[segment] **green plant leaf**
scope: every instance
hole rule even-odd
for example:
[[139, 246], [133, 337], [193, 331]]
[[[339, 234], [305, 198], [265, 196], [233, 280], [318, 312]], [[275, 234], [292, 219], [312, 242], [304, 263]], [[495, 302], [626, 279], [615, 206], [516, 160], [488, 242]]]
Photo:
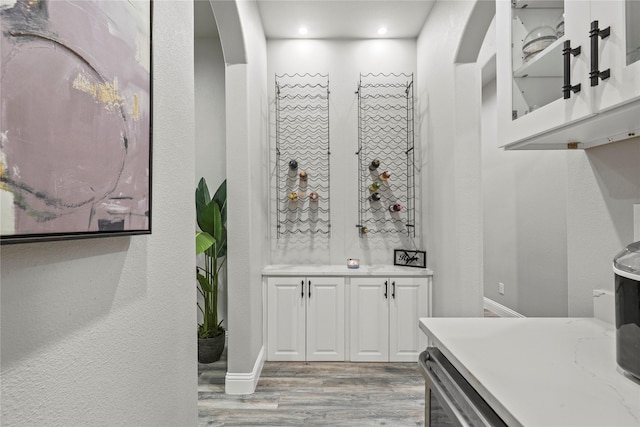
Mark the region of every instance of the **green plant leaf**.
[[220, 208], [215, 200], [210, 201], [211, 208], [207, 207], [206, 212], [211, 215], [212, 223], [212, 230], [211, 234], [217, 242], [222, 242], [225, 235], [224, 230], [224, 226], [222, 220]]
[[226, 225], [227, 219], [226, 202], [227, 204], [227, 180], [225, 179], [220, 185], [213, 196], [213, 200], [216, 200], [221, 212], [222, 221], [224, 225]]
[[199, 217], [207, 205], [208, 205], [211, 200], [207, 184], [204, 177], [200, 179], [200, 180], [195, 193], [196, 208], [196, 212], [198, 219], [198, 224], [200, 221]]
[[217, 204], [213, 199], [198, 213], [198, 224], [201, 230], [207, 232], [211, 235], [217, 240], [215, 229], [215, 211], [217, 210], [219, 216], [219, 208]]
[[197, 279], [200, 285], [205, 292], [212, 292], [213, 288], [211, 284], [207, 279], [206, 277], [199, 273], [197, 273]]
[[215, 238], [206, 232], [196, 232], [196, 255], [202, 253], [214, 245], [216, 242]]
[[217, 254], [216, 254], [218, 258], [226, 256], [227, 252], [227, 231], [226, 227], [223, 226], [221, 240], [216, 242], [216, 250]]

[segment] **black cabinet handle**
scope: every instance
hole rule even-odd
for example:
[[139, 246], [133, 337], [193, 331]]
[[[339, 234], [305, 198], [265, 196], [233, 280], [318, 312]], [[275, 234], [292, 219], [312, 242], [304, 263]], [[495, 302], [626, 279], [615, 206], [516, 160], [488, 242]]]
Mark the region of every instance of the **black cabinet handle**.
[[301, 280], [301, 298], [304, 298], [304, 280]]
[[395, 287], [396, 285], [394, 280], [392, 283], [392, 296], [394, 300], [395, 298]]
[[598, 44], [599, 46], [598, 38], [604, 39], [610, 36], [610, 26], [600, 31], [597, 19], [591, 23], [591, 28], [589, 34], [590, 39], [591, 55], [590, 86], [596, 86], [599, 84], [599, 80], [604, 80], [610, 78], [610, 68], [603, 71], [599, 71], [599, 53]]
[[385, 299], [388, 299], [388, 281], [385, 281], [385, 291], [384, 295]]
[[311, 298], [311, 282], [309, 279], [308, 284], [308, 297]]
[[564, 99], [569, 99], [571, 95], [571, 92], [575, 93], [580, 92], [581, 88], [581, 83], [573, 86], [571, 84], [571, 60], [570, 55], [575, 56], [580, 55], [581, 51], [581, 46], [572, 49], [570, 45], [571, 43], [569, 39], [564, 42], [564, 47], [562, 52], [564, 64], [564, 84], [562, 88], [563, 96]]

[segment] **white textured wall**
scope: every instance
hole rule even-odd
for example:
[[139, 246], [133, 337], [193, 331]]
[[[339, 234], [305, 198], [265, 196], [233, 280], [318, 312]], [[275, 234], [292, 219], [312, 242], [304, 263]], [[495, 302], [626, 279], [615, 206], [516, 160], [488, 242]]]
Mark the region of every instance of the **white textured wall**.
[[194, 128], [193, 44], [193, 11], [191, 2], [155, 1], [154, 6], [154, 35], [153, 235], [3, 246], [1, 261], [1, 424], [8, 426], [36, 425], [61, 426], [99, 425], [124, 426], [194, 426], [197, 422], [196, 308], [195, 303], [193, 238]]
[[207, 37], [197, 37], [195, 41], [195, 120], [196, 124], [195, 137], [196, 142], [195, 177], [194, 189], [201, 177], [205, 177], [210, 190], [213, 193], [226, 176], [225, 87], [225, 65], [219, 38]]
[[[527, 316], [592, 316], [592, 289], [613, 289], [611, 260], [617, 252], [633, 240], [633, 204], [640, 200], [640, 138], [585, 150], [565, 151], [505, 151], [496, 149], [496, 110], [495, 81], [483, 87], [483, 150], [482, 157], [484, 246], [484, 295]], [[495, 50], [495, 43], [489, 34], [482, 49], [486, 58]], [[505, 282], [505, 296], [498, 294], [498, 282]]]
[[[496, 140], [497, 131], [496, 108], [496, 83], [495, 78], [483, 87], [482, 98], [482, 147], [483, 229], [483, 270], [484, 296], [517, 311], [518, 294], [517, 277], [517, 254], [514, 249], [516, 245], [516, 222], [515, 213], [516, 207], [515, 166], [509, 159], [511, 153], [498, 150]], [[498, 293], [498, 282], [505, 283], [506, 292], [503, 296]]]
[[228, 206], [228, 318], [229, 324], [228, 367], [229, 374], [248, 373], [252, 371], [262, 346], [262, 291], [261, 272], [267, 256], [267, 237], [266, 230], [267, 218], [266, 150], [268, 114], [266, 80], [266, 44], [256, 2], [237, 2], [238, 11], [245, 43], [247, 64], [226, 65], [226, 103]]
[[592, 289], [613, 289], [613, 276], [611, 264], [614, 256], [624, 247], [633, 241], [633, 204], [640, 204], [640, 138], [606, 145], [582, 151], [567, 152], [568, 187], [567, 232], [569, 316], [592, 316]]
[[427, 225], [427, 245], [431, 267], [434, 271], [434, 315], [439, 316], [476, 316], [482, 314], [482, 268], [480, 166], [480, 121], [481, 83], [479, 67], [474, 64], [455, 65], [454, 61], [464, 27], [474, 5], [474, 1], [436, 2], [418, 39], [417, 46], [417, 78], [420, 83], [417, 110], [421, 121], [418, 125], [422, 152], [421, 169], [427, 171], [422, 178], [425, 185], [422, 219]]
[[[414, 73], [415, 88], [421, 85], [416, 78], [416, 41], [408, 39], [342, 40], [268, 40], [268, 75], [271, 135], [270, 195], [272, 199], [271, 218], [269, 225], [271, 236], [271, 264], [345, 264], [347, 258], [359, 258], [362, 264], [393, 264], [393, 249], [414, 247], [414, 241], [396, 236], [371, 236], [361, 239], [355, 226], [358, 222], [358, 160], [355, 154], [358, 148], [358, 99], [355, 93], [361, 73]], [[330, 139], [330, 205], [331, 235], [329, 239], [319, 234], [312, 237], [296, 235], [277, 238], [275, 204], [276, 185], [275, 170], [275, 74], [316, 73], [329, 74], [330, 101], [329, 105]], [[422, 224], [418, 221], [416, 244], [418, 249], [424, 249], [421, 236]], [[416, 153], [417, 162], [421, 153]]]
[[[195, 106], [195, 180], [193, 188], [194, 192], [198, 181], [204, 176], [212, 196], [226, 177], [225, 85], [225, 65], [219, 38], [215, 37], [196, 37], [194, 42]], [[220, 286], [218, 302], [219, 312], [219, 319], [223, 321], [223, 327], [227, 325], [227, 309], [226, 286]], [[199, 255], [198, 260], [198, 265], [203, 265], [205, 255]], [[215, 19], [209, 7], [206, 11], [210, 19]], [[223, 266], [221, 274], [224, 276], [226, 270]], [[202, 315], [198, 312], [199, 322]], [[203, 298], [198, 294], [199, 301]]]
[[[496, 115], [496, 84], [495, 80], [483, 87], [482, 175], [484, 295], [489, 298], [528, 317], [543, 316], [566, 316], [568, 303], [567, 270], [567, 184], [566, 153], [562, 151], [506, 151], [497, 148]], [[505, 294], [500, 296], [498, 289], [499, 281], [505, 284]]]

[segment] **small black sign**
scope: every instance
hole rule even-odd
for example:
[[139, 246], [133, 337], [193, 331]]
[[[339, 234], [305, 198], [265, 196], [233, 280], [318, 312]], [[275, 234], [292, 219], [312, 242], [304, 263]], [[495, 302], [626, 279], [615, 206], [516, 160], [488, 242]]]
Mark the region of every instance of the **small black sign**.
[[426, 268], [426, 252], [417, 250], [395, 249], [394, 252], [394, 265], [414, 267], [422, 268]]

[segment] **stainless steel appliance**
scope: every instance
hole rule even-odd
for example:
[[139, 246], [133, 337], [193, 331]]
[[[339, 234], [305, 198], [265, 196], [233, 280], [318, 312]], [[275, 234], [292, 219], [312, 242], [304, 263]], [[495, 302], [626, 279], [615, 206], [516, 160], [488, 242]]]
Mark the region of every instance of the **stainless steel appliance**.
[[503, 421], [436, 347], [429, 347], [419, 355], [419, 366], [422, 374], [425, 379], [425, 427], [474, 426], [507, 426]]
[[614, 258], [613, 265], [615, 276], [615, 305], [616, 327], [616, 357], [618, 366], [624, 371], [640, 379], [640, 241], [629, 245]]

